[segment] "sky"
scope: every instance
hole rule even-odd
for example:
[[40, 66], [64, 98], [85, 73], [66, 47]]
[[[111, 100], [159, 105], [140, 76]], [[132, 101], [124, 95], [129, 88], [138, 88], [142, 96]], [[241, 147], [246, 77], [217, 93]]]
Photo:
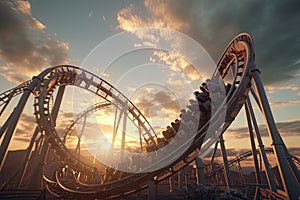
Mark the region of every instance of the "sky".
[[[184, 56], [189, 46], [186, 40], [166, 40], [172, 43], [172, 49], [183, 54], [177, 57], [165, 51], [159, 51], [151, 49], [143, 49], [139, 51], [134, 51], [121, 55], [107, 66], [100, 66], [99, 62], [106, 64], [101, 58], [113, 55], [118, 52], [118, 48], [109, 48], [111, 37], [115, 43], [112, 47], [119, 44], [114, 36], [128, 30], [123, 39], [130, 38], [132, 35], [147, 42], [143, 44], [149, 47], [158, 47], [157, 38], [150, 38], [147, 32], [136, 32], [136, 28], [161, 28], [173, 30], [189, 37], [195, 43], [200, 44], [203, 48], [199, 54], [203, 55], [202, 60], [205, 65], [214, 65], [229, 42], [239, 33], [246, 32], [253, 37], [255, 49], [256, 63], [261, 71], [261, 75], [278, 128], [288, 147], [293, 149], [294, 153], [300, 155], [299, 143], [300, 119], [299, 115], [300, 105], [300, 32], [300, 1], [282, 1], [278, 0], [254, 1], [220, 1], [214, 2], [207, 0], [178, 0], [112, 1], [92, 0], [88, 1], [70, 0], [59, 1], [34, 0], [30, 1], [0, 1], [0, 91], [5, 91], [30, 78], [48, 67], [63, 64], [70, 64], [83, 67], [95, 72], [101, 71], [100, 75], [109, 81], [127, 95], [129, 95], [153, 125], [159, 129], [162, 123], [169, 123], [178, 115], [181, 105], [176, 104], [176, 100], [180, 99], [179, 103], [188, 101], [180, 96], [189, 96], [189, 92], [197, 88], [207, 75], [204, 71], [199, 72], [188, 62]], [[246, 126], [245, 114], [241, 112], [225, 136], [226, 145], [235, 152], [250, 147]], [[34, 121], [30, 116], [32, 111], [27, 107], [22, 122], [15, 136], [19, 138], [12, 149], [24, 146], [22, 142], [30, 138], [28, 131]], [[256, 108], [257, 117], [262, 129], [265, 146], [271, 146], [263, 124], [263, 117], [259, 115]], [[68, 110], [63, 111], [66, 116], [72, 111]], [[69, 122], [65, 121], [61, 123], [61, 128]], [[132, 49], [137, 48], [139, 44], [135, 43]], [[157, 67], [151, 69], [152, 64]], [[142, 86], [138, 88], [133, 87], [137, 85]], [[152, 81], [151, 85], [145, 86]], [[199, 51], [188, 51], [194, 53]], [[163, 86], [161, 80], [165, 81]]]

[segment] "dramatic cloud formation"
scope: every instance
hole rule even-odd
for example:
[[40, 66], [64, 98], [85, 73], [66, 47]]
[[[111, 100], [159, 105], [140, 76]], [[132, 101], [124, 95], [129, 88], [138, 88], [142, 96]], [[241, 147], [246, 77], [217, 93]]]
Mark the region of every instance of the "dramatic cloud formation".
[[52, 65], [65, 64], [68, 60], [67, 51], [69, 48], [67, 43], [61, 42], [51, 38], [51, 36], [47, 35], [45, 32], [46, 27], [40, 22], [32, 16], [30, 4], [28, 1], [0, 1], [0, 58], [5, 64], [0, 65], [0, 74], [8, 80], [15, 82], [21, 82], [40, 72], [49, 65], [54, 66]]
[[119, 22], [119, 28], [130, 31], [136, 28], [147, 27], [155, 27], [175, 29], [175, 30], [190, 29], [190, 23], [186, 23], [182, 19], [188, 17], [188, 13], [191, 8], [192, 4], [188, 2], [182, 3], [184, 2], [176, 1], [173, 2], [169, 1], [157, 1], [145, 0], [145, 6], [149, 11], [151, 16], [147, 19], [143, 18], [139, 15], [134, 13], [136, 10], [132, 5], [129, 7], [123, 9], [118, 13], [117, 18]]
[[167, 92], [160, 91], [158, 92], [144, 90], [145, 94], [144, 97], [133, 99], [133, 103], [144, 113], [146, 118], [157, 117], [162, 117], [162, 115], [166, 118], [170, 119], [171, 116], [174, 116], [174, 113], [179, 113], [180, 109], [180, 106], [176, 98], [171, 94]]
[[167, 65], [170, 66], [170, 69], [181, 74], [184, 74], [184, 78], [185, 76], [188, 80], [195, 81], [197, 80], [197, 82], [199, 81], [201, 76], [199, 72], [194, 68], [192, 64], [191, 64], [187, 61], [181, 56], [177, 55], [178, 54], [162, 51], [155, 51], [153, 55], [150, 60], [151, 62], [155, 62], [156, 58], [157, 59]]
[[295, 25], [300, 23], [300, 6], [298, 1], [280, 1], [278, 0], [270, 2], [266, 1], [242, 1], [238, 2], [234, 1], [224, 1], [216, 3], [206, 0], [200, 2], [195, 0], [184, 1], [174, 0], [154, 0], [156, 1], [145, 0], [144, 5], [149, 13], [140, 13], [138, 9], [132, 5], [119, 11], [117, 17], [120, 29], [131, 31], [135, 28], [146, 27], [157, 27], [174, 29], [182, 32], [193, 38], [205, 47], [216, 62], [229, 41], [237, 34], [243, 32], [248, 32], [254, 37], [257, 65], [261, 68], [263, 79], [266, 84], [274, 83], [299, 77], [300, 57], [299, 33], [300, 27]]

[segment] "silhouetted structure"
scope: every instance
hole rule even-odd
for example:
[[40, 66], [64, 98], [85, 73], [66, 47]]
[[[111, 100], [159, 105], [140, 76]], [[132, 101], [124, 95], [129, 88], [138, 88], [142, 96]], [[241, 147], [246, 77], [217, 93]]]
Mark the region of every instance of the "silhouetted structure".
[[[9, 178], [3, 182], [1, 189], [15, 189], [20, 191], [24, 189], [43, 189], [44, 185], [55, 196], [61, 198], [74, 198], [95, 199], [119, 197], [140, 191], [145, 188], [149, 188], [149, 199], [155, 199], [155, 185], [178, 173], [178, 185], [182, 185], [183, 172], [190, 163], [196, 159], [202, 149], [206, 149], [214, 144], [215, 140], [204, 140], [212, 126], [215, 137], [219, 138], [215, 150], [220, 143], [223, 161], [223, 178], [229, 197], [237, 194], [230, 192], [234, 185], [234, 180], [230, 175], [230, 163], [227, 159], [225, 144], [222, 135], [234, 120], [243, 106], [246, 112], [255, 171], [256, 181], [256, 196], [261, 195], [296, 199], [300, 196], [299, 173], [276, 127], [258, 70], [255, 64], [252, 38], [247, 34], [240, 34], [233, 39], [222, 54], [212, 78], [200, 88], [203, 93], [210, 93], [210, 97], [204, 100], [196, 94], [200, 111], [195, 107], [195, 101], [191, 101], [188, 110], [184, 109], [180, 114], [181, 119], [168, 126], [163, 134], [165, 139], [161, 139], [157, 136], [149, 123], [137, 107], [119, 91], [103, 79], [85, 70], [73, 66], [65, 65], [48, 68], [32, 79], [12, 89], [0, 94], [1, 116], [13, 97], [19, 94], [23, 94], [13, 111], [1, 127], [0, 133], [2, 141], [0, 149], [1, 173], [5, 163], [8, 147], [21, 115], [28, 99], [32, 94], [34, 98], [34, 113], [37, 124], [23, 161], [17, 170], [11, 173]], [[132, 158], [121, 163], [140, 173], [122, 172], [118, 167], [114, 168], [102, 165], [102, 171], [89, 165], [80, 154], [80, 133], [75, 153], [68, 150], [65, 145], [66, 137], [72, 133], [72, 129], [79, 119], [83, 121], [82, 131], [84, 129], [86, 117], [97, 109], [101, 109], [110, 105], [116, 110], [111, 143], [114, 144], [121, 120], [123, 120], [121, 147], [122, 151], [127, 147], [125, 138], [127, 121], [129, 120], [139, 129], [140, 145], [138, 151], [142, 154], [152, 153], [165, 147], [162, 142], [170, 143], [174, 142], [179, 147], [158, 160], [162, 161], [181, 154], [179, 158], [175, 159], [166, 166], [147, 173], [140, 172], [140, 163], [131, 161], [142, 158]], [[55, 126], [65, 89], [69, 85], [79, 87], [92, 93], [103, 99], [102, 103], [96, 104], [85, 110], [77, 116], [67, 128], [62, 138], [58, 134]], [[277, 162], [282, 186], [275, 181], [270, 168], [250, 100], [249, 93], [253, 96], [265, 117], [269, 135], [273, 144], [273, 149]], [[262, 187], [261, 174], [258, 163], [255, 139], [256, 134], [259, 150], [266, 173], [267, 185]], [[198, 187], [201, 183], [200, 175], [204, 173], [201, 161], [197, 161]], [[44, 166], [48, 154], [54, 153], [59, 161], [48, 161], [46, 166]], [[191, 142], [188, 148], [181, 148], [184, 140]], [[225, 86], [221, 79], [227, 84], [226, 91], [222, 92], [221, 85]], [[31, 164], [31, 157], [37, 156], [37, 162]], [[37, 144], [34, 149], [35, 155], [31, 154], [35, 141]], [[177, 144], [175, 139], [177, 136], [182, 139]], [[31, 174], [28, 170], [28, 165], [32, 165]], [[50, 105], [54, 96], [54, 105]], [[149, 163], [150, 167], [156, 163]], [[176, 123], [180, 123], [179, 129]]]

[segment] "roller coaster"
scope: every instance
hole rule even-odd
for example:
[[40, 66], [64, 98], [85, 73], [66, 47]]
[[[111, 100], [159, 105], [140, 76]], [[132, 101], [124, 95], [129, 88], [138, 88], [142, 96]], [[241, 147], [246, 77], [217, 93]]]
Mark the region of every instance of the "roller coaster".
[[[216, 105], [210, 104], [217, 110], [194, 120], [186, 121], [181, 119], [181, 128], [175, 134], [174, 138], [166, 139], [163, 146], [158, 141], [159, 137], [141, 111], [124, 95], [107, 81], [88, 71], [75, 66], [65, 65], [51, 67], [16, 87], [0, 94], [0, 117], [4, 113], [14, 97], [21, 94], [20, 98], [14, 109], [3, 123], [0, 130], [1, 138], [0, 157], [2, 170], [5, 163], [9, 145], [12, 139], [21, 115], [31, 94], [34, 98], [34, 114], [36, 121], [36, 127], [26, 152], [24, 160], [17, 171], [7, 180], [2, 183], [1, 190], [8, 190], [12, 188], [19, 190], [35, 188], [42, 189], [41, 182], [43, 182], [48, 191], [57, 198], [70, 199], [110, 199], [117, 198], [137, 192], [146, 188], [150, 190], [149, 199], [156, 199], [151, 193], [155, 185], [171, 176], [187, 166], [198, 158], [200, 152], [215, 145], [220, 144], [224, 163], [223, 164], [228, 190], [232, 186], [228, 168], [235, 162], [228, 162], [224, 144], [223, 135], [235, 119], [240, 110], [244, 107], [246, 113], [252, 150], [257, 186], [257, 190], [262, 189], [261, 194], [268, 198], [278, 194], [287, 199], [296, 199], [300, 198], [299, 172], [295, 163], [295, 159], [288, 151], [276, 127], [260, 76], [260, 70], [256, 67], [253, 40], [249, 34], [244, 33], [237, 36], [231, 41], [222, 54], [211, 79], [222, 79], [224, 83], [231, 85], [224, 99]], [[107, 108], [115, 108], [115, 114], [111, 144], [114, 145], [119, 128], [122, 134], [121, 150], [125, 150], [127, 146], [125, 140], [126, 126], [129, 122], [138, 129], [139, 145], [132, 150], [137, 155], [141, 155], [140, 162], [144, 170], [137, 166], [129, 166], [134, 170], [130, 172], [120, 169], [119, 165], [130, 162], [130, 158], [123, 155], [124, 151], [118, 152], [112, 156], [121, 160], [117, 165], [101, 163], [96, 167], [80, 157], [81, 133], [73, 133], [77, 124], [82, 123], [82, 131], [88, 116], [98, 111]], [[66, 86], [77, 87], [89, 92], [101, 99], [75, 116], [62, 134], [56, 128], [56, 123]], [[271, 139], [283, 187], [278, 187], [271, 174], [266, 153], [250, 99], [251, 94], [265, 118], [265, 122]], [[255, 137], [258, 143], [258, 149], [263, 161], [268, 182], [267, 189], [260, 188], [260, 178]], [[27, 180], [25, 178], [31, 159], [34, 144], [39, 158]], [[68, 148], [68, 140], [75, 135], [76, 145], [75, 149]], [[210, 130], [211, 126], [218, 142], [206, 136]], [[55, 155], [56, 160], [46, 163], [46, 158]], [[167, 148], [171, 145], [177, 145], [176, 150]], [[161, 161], [167, 161], [165, 166], [161, 166]], [[162, 150], [163, 154], [155, 153]], [[152, 162], [147, 162], [148, 158]], [[40, 172], [41, 176], [36, 175]]]
[[[219, 179], [223, 179], [222, 183], [226, 183], [226, 182], [223, 171], [224, 171], [224, 165], [218, 162], [211, 162], [205, 165], [205, 174], [208, 178], [209, 177], [218, 176]], [[235, 166], [237, 166], [240, 178], [243, 182], [242, 184], [246, 184], [244, 180], [243, 179], [244, 173], [243, 175], [243, 170], [240, 163], [245, 160], [250, 158], [253, 156], [253, 151], [250, 150], [243, 153], [228, 161], [228, 167], [231, 168]], [[290, 155], [294, 161], [296, 165], [300, 165], [300, 159], [295, 155], [292, 154]], [[270, 154], [274, 154], [274, 150], [271, 148], [265, 148], [265, 153]], [[254, 152], [255, 153], [261, 158], [261, 156], [258, 149]], [[277, 177], [275, 175], [273, 176], [276, 180], [274, 181], [279, 182], [277, 179]], [[259, 167], [262, 168], [262, 159]], [[215, 180], [216, 177], [214, 177]]]

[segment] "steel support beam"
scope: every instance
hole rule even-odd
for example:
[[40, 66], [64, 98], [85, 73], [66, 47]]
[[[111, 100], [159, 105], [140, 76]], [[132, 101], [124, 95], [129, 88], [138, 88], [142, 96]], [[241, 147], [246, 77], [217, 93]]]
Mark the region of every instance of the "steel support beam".
[[183, 188], [183, 170], [182, 169], [179, 171], [178, 171], [177, 175], [178, 173], [178, 178], [177, 187], [180, 192]]
[[125, 145], [126, 136], [127, 120], [128, 113], [127, 112], [128, 106], [128, 102], [126, 101], [124, 110], [123, 121], [122, 133], [121, 146], [121, 152], [120, 156], [121, 156], [120, 160], [123, 160], [124, 159]]
[[80, 134], [78, 136], [78, 140], [77, 145], [75, 150], [75, 154], [76, 152], [79, 160], [80, 158], [80, 153], [81, 147], [80, 149], [81, 143], [81, 138], [83, 134], [86, 123], [87, 116], [85, 116], [84, 119]]
[[238, 159], [238, 166], [240, 178], [242, 184], [245, 185], [245, 181], [243, 172], [242, 168], [240, 164], [240, 162]]
[[229, 191], [230, 191], [232, 187], [232, 183], [231, 179], [229, 166], [228, 163], [227, 155], [225, 146], [224, 142], [225, 142], [223, 138], [223, 135], [221, 135], [220, 138], [220, 143], [221, 151], [223, 159], [225, 174], [226, 182], [228, 190]]
[[[46, 138], [42, 144], [42, 148], [41, 152], [38, 157], [38, 160], [30, 176], [29, 181], [26, 186], [27, 189], [37, 189], [37, 190], [41, 189], [42, 175], [43, 171], [43, 167], [45, 163], [47, 156], [49, 148], [49, 146], [47, 140]], [[55, 100], [54, 105], [52, 109], [51, 116], [53, 120], [54, 123], [56, 123], [56, 121], [59, 111], [62, 101], [65, 89], [65, 85], [59, 87]]]
[[169, 180], [169, 185], [170, 189], [169, 192], [173, 192], [174, 184], [174, 179], [173, 175], [171, 175], [168, 180]]
[[140, 141], [139, 139], [140, 145], [141, 153], [143, 153], [143, 144], [142, 131], [140, 123], [138, 125], [139, 135], [140, 139], [139, 137]]
[[190, 180], [189, 177], [190, 179], [188, 172], [188, 168], [186, 167], [184, 168], [183, 169], [184, 175], [183, 173], [184, 177], [184, 187], [187, 192], [188, 192], [188, 188], [190, 184]]
[[297, 199], [300, 195], [300, 187], [297, 181], [296, 175], [294, 174], [292, 169], [291, 169], [287, 159], [288, 159], [285, 150], [285, 145], [277, 129], [271, 110], [260, 76], [260, 71], [255, 67], [253, 71], [252, 69], [252, 73], [254, 80], [254, 85], [257, 93], [259, 97], [260, 103], [262, 110], [266, 123], [270, 139], [271, 139], [279, 170], [283, 184], [284, 188], [288, 195], [290, 199]]
[[125, 147], [126, 131], [127, 115], [128, 115], [127, 112], [128, 104], [127, 101], [124, 109], [123, 121], [122, 134], [121, 146], [121, 150], [124, 151]]
[[200, 159], [197, 155], [195, 162], [196, 162], [196, 171], [197, 183], [199, 191], [200, 191], [200, 185], [201, 185], [205, 186], [206, 184], [204, 169], [204, 166], [202, 161], [201, 158]]
[[219, 144], [218, 140], [215, 145], [213, 153], [211, 159], [211, 163], [215, 162], [214, 161], [214, 160], [218, 146], [218, 142]]
[[148, 183], [148, 200], [156, 200], [157, 193], [156, 189], [156, 185], [153, 179], [151, 179]]
[[276, 191], [276, 186], [274, 178], [273, 178], [271, 170], [269, 164], [264, 147], [263, 141], [262, 140], [257, 122], [255, 116], [251, 103], [250, 99], [249, 98], [246, 100], [247, 108], [248, 110], [252, 120], [253, 125], [255, 130], [256, 136], [258, 143], [260, 155], [264, 164], [269, 187], [272, 191]]
[[18, 104], [15, 108], [12, 114], [12, 117], [8, 125], [6, 130], [5, 135], [1, 144], [0, 149], [0, 159], [1, 163], [0, 167], [0, 171], [2, 171], [6, 158], [8, 150], [9, 144], [15, 132], [17, 125], [18, 122], [24, 108], [31, 93], [35, 88], [39, 80], [38, 78], [33, 78], [33, 80], [24, 91], [23, 94], [20, 99]]
[[39, 132], [39, 128], [37, 127], [36, 127], [30, 142], [29, 146], [27, 148], [22, 164], [20, 168], [19, 167], [19, 172], [17, 177], [16, 179], [16, 183], [18, 186], [18, 190], [20, 190], [22, 185], [23, 179], [25, 175], [30, 159], [32, 155], [32, 149], [35, 142], [35, 140]]
[[255, 142], [254, 138], [253, 127], [252, 125], [250, 113], [247, 103], [245, 105], [245, 110], [247, 121], [249, 132], [251, 146], [252, 156], [253, 154], [254, 167], [256, 178], [256, 183], [259, 184], [261, 183], [261, 179], [260, 174], [258, 161], [257, 156], [257, 151]]

